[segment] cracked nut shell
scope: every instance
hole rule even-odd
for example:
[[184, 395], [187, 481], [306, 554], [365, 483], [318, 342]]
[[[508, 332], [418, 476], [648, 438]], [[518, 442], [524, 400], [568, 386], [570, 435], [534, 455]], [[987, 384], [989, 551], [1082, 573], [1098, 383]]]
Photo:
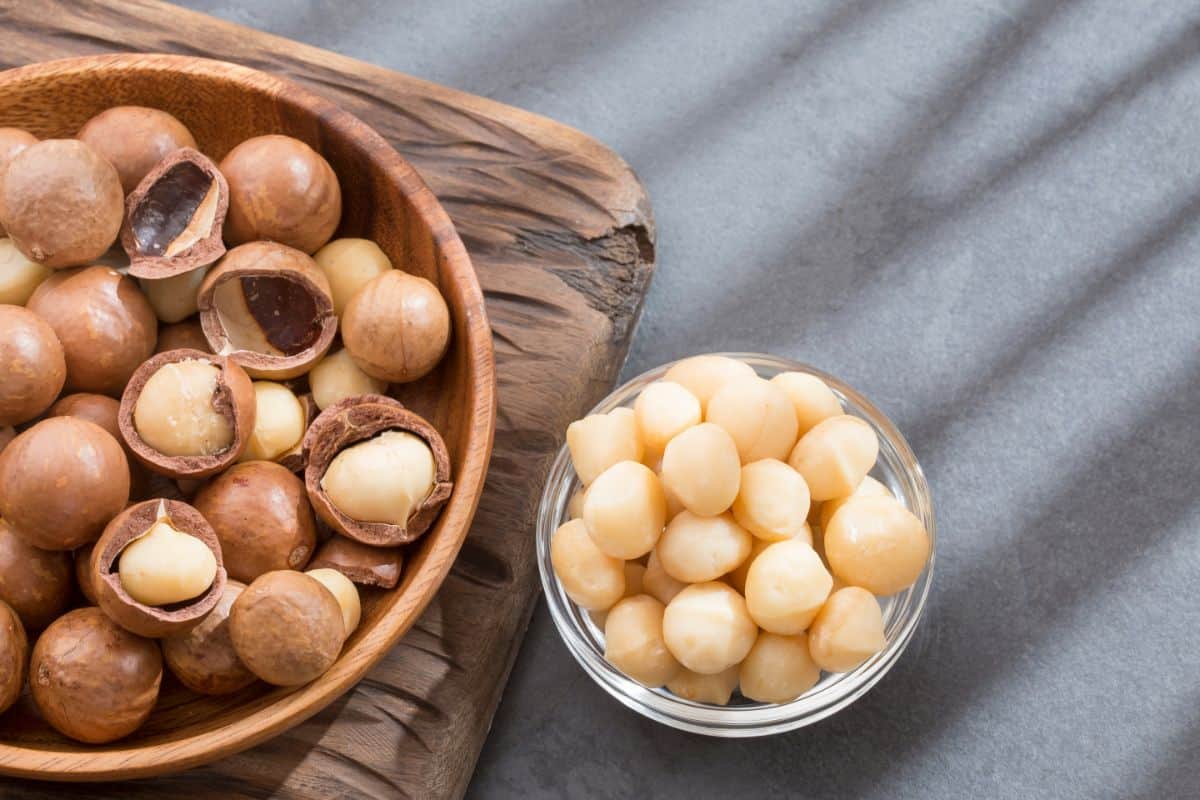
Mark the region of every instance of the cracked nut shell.
[[279, 380], [296, 377], [306, 372], [329, 350], [338, 328], [328, 281], [313, 259], [298, 250], [271, 242], [253, 242], [232, 249], [203, 281], [197, 296], [201, 325], [213, 352], [225, 354], [243, 366], [252, 377]]
[[124, 193], [132, 193], [146, 175], [169, 154], [181, 148], [196, 148], [196, 142], [189, 130], [176, 118], [167, 112], [152, 108], [136, 106], [117, 106], [101, 112], [88, 121], [77, 134], [78, 139], [90, 145], [117, 170]]
[[315, 519], [302, 481], [288, 469], [274, 462], [250, 461], [233, 466], [202, 489], [195, 498], [194, 505], [212, 526], [225, 554], [225, 568], [234, 579], [249, 583], [264, 573], [277, 570], [303, 570], [308, 563], [316, 545]]
[[254, 683], [258, 678], [238, 659], [229, 630], [229, 614], [233, 604], [246, 587], [243, 583], [231, 579], [226, 582], [223, 594], [211, 612], [197, 625], [186, 631], [170, 635], [162, 640], [163, 657], [168, 668], [186, 687], [198, 693], [208, 695], [221, 695], [233, 693]]
[[[418, 538], [429, 529], [450, 496], [452, 489], [449, 455], [441, 436], [428, 422], [393, 399], [380, 395], [365, 395], [343, 400], [325, 409], [313, 422], [305, 436], [304, 449], [307, 456], [305, 483], [309, 498], [318, 516], [342, 535], [365, 544], [379, 547], [405, 544]], [[435, 482], [431, 494], [414, 509], [405, 525], [353, 520], [334, 505], [320, 483], [334, 458], [345, 448], [389, 430], [408, 432], [424, 440], [432, 452], [435, 466]]]
[[44, 550], [34, 547], [15, 534], [5, 520], [0, 520], [0, 600], [8, 604], [17, 614], [23, 624], [30, 629], [42, 629], [64, 612], [71, 602], [74, 585], [72, 556], [70, 552]]
[[318, 549], [307, 569], [330, 568], [335, 569], [354, 583], [391, 589], [397, 585], [401, 577], [403, 562], [403, 551], [397, 547], [375, 547], [335, 534]]
[[66, 377], [66, 363], [64, 350], [52, 327], [28, 309], [13, 305], [0, 305], [0, 425], [15, 425], [29, 421], [43, 412], [52, 404], [64, 385]]
[[128, 197], [126, 217], [121, 233], [121, 244], [130, 260], [129, 274], [140, 278], [161, 279], [175, 276], [214, 263], [225, 253], [222, 230], [228, 206], [229, 191], [225, 179], [211, 160], [194, 149], [184, 148], [175, 151], [154, 168]]
[[0, 714], [5, 711], [14, 704], [21, 694], [25, 680], [28, 651], [28, 641], [25, 630], [16, 612], [4, 602], [0, 600]]
[[162, 676], [162, 658], [158, 643], [129, 632], [118, 625], [97, 607], [86, 607], [69, 612], [50, 625], [41, 635], [34, 646], [29, 669], [29, 681], [32, 699], [47, 722], [62, 734], [79, 741], [95, 744], [110, 742], [132, 733], [146, 721], [156, 704]]
[[[215, 606], [223, 594], [227, 576], [222, 559], [222, 549], [211, 526], [196, 509], [180, 501], [161, 499], [152, 499], [131, 506], [111, 521], [93, 548], [90, 560], [91, 584], [100, 608], [123, 628], [141, 636], [158, 638], [187, 630], [200, 623]], [[164, 516], [172, 527], [203, 542], [215, 556], [217, 568], [213, 582], [204, 593], [190, 600], [165, 606], [146, 605], [134, 599], [123, 587], [118, 569], [121, 554], [129, 544], [149, 531]]]

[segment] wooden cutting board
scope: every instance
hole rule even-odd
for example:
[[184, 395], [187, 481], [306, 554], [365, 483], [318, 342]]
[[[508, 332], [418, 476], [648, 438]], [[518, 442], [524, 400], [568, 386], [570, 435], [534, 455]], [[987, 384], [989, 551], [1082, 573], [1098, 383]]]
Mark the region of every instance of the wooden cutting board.
[[605, 395], [619, 373], [654, 267], [654, 222], [644, 190], [629, 167], [611, 151], [577, 131], [536, 115], [331, 53], [151, 0], [0, 0], [0, 67], [72, 56], [117, 51], [167, 52], [232, 60], [291, 79], [329, 98], [374, 127], [417, 167], [451, 215], [478, 271], [494, 334], [499, 385], [498, 423], [489, 477], [472, 531], [448, 580], [419, 623], [356, 689], [304, 724], [255, 749], [187, 773], [135, 783], [63, 786], [5, 778], [0, 796], [11, 798], [103, 797], [142, 798], [173, 796], [199, 800], [210, 798], [458, 797], [464, 793], [526, 627], [536, 593], [533, 522], [543, 480], [566, 425]]

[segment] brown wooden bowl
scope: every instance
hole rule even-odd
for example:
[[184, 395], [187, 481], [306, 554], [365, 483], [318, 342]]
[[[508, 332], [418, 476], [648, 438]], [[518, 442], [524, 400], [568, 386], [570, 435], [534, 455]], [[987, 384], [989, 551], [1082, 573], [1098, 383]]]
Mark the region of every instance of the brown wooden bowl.
[[0, 774], [60, 780], [128, 779], [176, 771], [209, 762], [259, 743], [311, 716], [352, 687], [412, 625], [443, 582], [465, 538], [481, 493], [492, 444], [495, 416], [495, 375], [490, 331], [480, 288], [464, 247], [445, 212], [415, 170], [370, 127], [320, 97], [271, 75], [225, 62], [164, 55], [119, 55], [77, 58], [34, 65], [0, 73], [0, 126], [22, 127], [41, 137], [72, 137], [91, 116], [113, 105], [132, 104], [161, 108], [180, 118], [192, 131], [202, 150], [217, 161], [239, 141], [265, 133], [284, 133], [306, 141], [330, 160], [344, 188], [344, 212], [337, 236], [362, 236], [375, 240], [397, 266], [435, 282], [446, 298], [453, 318], [452, 346], [442, 364], [429, 376], [396, 392], [396, 396], [432, 423], [444, 437], [453, 462], [454, 493], [431, 532], [408, 548], [402, 583], [393, 590], [364, 590], [363, 620], [332, 668], [311, 684], [292, 690], [257, 685], [227, 697], [200, 697], [166, 676], [155, 713], [138, 732], [107, 746], [82, 745], [57, 734], [39, 718], [27, 695], [0, 718]]

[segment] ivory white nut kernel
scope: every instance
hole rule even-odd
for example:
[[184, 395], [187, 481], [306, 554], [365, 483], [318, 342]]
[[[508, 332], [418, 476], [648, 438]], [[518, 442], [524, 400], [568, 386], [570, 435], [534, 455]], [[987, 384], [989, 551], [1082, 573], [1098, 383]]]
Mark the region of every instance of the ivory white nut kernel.
[[819, 378], [810, 374], [798, 372], [784, 372], [772, 378], [770, 382], [782, 389], [792, 403], [797, 418], [799, 435], [803, 435], [824, 419], [844, 414], [841, 402], [829, 387]]
[[197, 358], [164, 364], [148, 379], [138, 397], [134, 410], [134, 424], [138, 434], [150, 447], [167, 456], [190, 456], [213, 455], [227, 450], [234, 443], [234, 432], [229, 419], [214, 408], [213, 399], [220, 375], [219, 367]]
[[0, 304], [13, 305], [24, 305], [39, 285], [51, 275], [51, 270], [31, 260], [19, 251], [10, 238], [0, 238]]
[[[624, 571], [625, 587], [622, 598], [632, 597], [644, 593], [643, 580], [647, 567], [636, 561], [625, 561], [623, 566]], [[608, 610], [588, 612], [593, 621], [602, 630], [607, 622]]]
[[405, 525], [414, 509], [429, 496], [435, 485], [436, 467], [432, 450], [422, 438], [405, 431], [385, 431], [372, 438], [347, 447], [334, 457], [321, 480], [321, 485], [329, 499], [342, 513], [360, 522], [376, 522]]
[[718, 390], [731, 381], [747, 379], [756, 376], [753, 368], [741, 361], [724, 356], [710, 355], [702, 355], [686, 359], [674, 365], [664, 374], [664, 380], [678, 383], [690, 391], [700, 401], [702, 413], [706, 411], [709, 400]]
[[620, 408], [606, 414], [590, 415], [569, 425], [566, 434], [566, 439], [576, 473], [585, 485], [589, 485], [603, 472], [620, 461], [642, 461], [644, 451], [633, 409]]
[[625, 589], [625, 574], [623, 561], [602, 552], [591, 539], [582, 520], [571, 520], [558, 528], [552, 536], [550, 546], [551, 561], [556, 575], [570, 599], [578, 605], [593, 612], [607, 610], [623, 596]]
[[734, 519], [756, 537], [770, 541], [778, 541], [793, 538], [805, 527], [810, 505], [810, 492], [802, 476], [788, 465], [776, 459], [764, 459], [742, 466], [739, 493], [732, 506]]
[[745, 584], [746, 603], [751, 617], [760, 627], [769, 632], [787, 635], [799, 633], [808, 628], [832, 589], [832, 578], [811, 546], [797, 538], [772, 544], [756, 557], [748, 571]]
[[737, 496], [740, 484], [741, 466], [736, 445], [732, 437], [720, 426], [710, 423], [703, 423], [682, 432], [669, 442], [663, 455], [662, 480], [664, 487], [674, 494], [686, 509], [700, 516], [713, 516], [728, 510]]
[[753, 647], [741, 665], [740, 680], [742, 694], [749, 699], [765, 703], [781, 703], [788, 702], [798, 697], [817, 683], [820, 676], [820, 668], [810, 655], [809, 636], [803, 633], [787, 636], [765, 632], [760, 634]]
[[705, 415], [706, 421], [721, 426], [733, 437], [742, 463], [748, 463], [767, 458], [786, 459], [797, 441], [798, 425], [792, 403], [780, 387], [756, 376], [752, 378], [732, 381], [716, 392], [709, 401]]
[[825, 552], [832, 571], [848, 585], [862, 587], [877, 595], [887, 596], [907, 588], [919, 577], [929, 557], [930, 543], [928, 534], [922, 522], [898, 501], [888, 496], [854, 496], [834, 514], [823, 536]]
[[687, 584], [672, 577], [666, 572], [655, 548], [649, 555], [646, 570], [642, 576], [642, 584], [644, 591], [657, 599], [666, 605], [681, 591], [686, 588]]
[[863, 420], [847, 415], [826, 418], [799, 439], [787, 462], [803, 476], [809, 488], [812, 500], [823, 501], [850, 495], [859, 485], [875, 463], [879, 448], [878, 439], [873, 429]]
[[615, 558], [635, 559], [649, 552], [658, 540], [665, 524], [666, 503], [658, 477], [648, 468], [636, 461], [622, 461], [608, 468], [589, 487], [584, 503], [583, 519], [589, 534], [602, 551]]
[[663, 636], [664, 604], [649, 595], [639, 594], [619, 601], [608, 613], [605, 625], [605, 658], [632, 679], [648, 687], [660, 687], [671, 679], [681, 667], [667, 648]]
[[818, 517], [819, 526], [823, 529], [827, 528], [834, 514], [849, 500], [854, 497], [867, 496], [883, 496], [892, 497], [892, 493], [885, 484], [868, 475], [860, 483], [851, 495], [826, 501], [822, 505]]
[[328, 589], [333, 594], [341, 609], [345, 632], [347, 638], [357, 628], [361, 617], [361, 600], [356, 586], [347, 577], [337, 570], [330, 568], [318, 568], [306, 572], [306, 574], [318, 581]]
[[680, 582], [693, 583], [716, 580], [742, 563], [750, 553], [753, 537], [727, 513], [712, 517], [699, 517], [685, 510], [669, 522], [654, 550], [665, 571]]
[[306, 415], [302, 404], [293, 392], [284, 385], [268, 381], [256, 381], [253, 385], [256, 401], [255, 425], [246, 448], [239, 461], [259, 460], [274, 461], [290, 451], [299, 443], [305, 432]]
[[346, 305], [356, 292], [376, 277], [392, 269], [391, 261], [375, 242], [360, 238], [343, 238], [329, 242], [314, 254], [313, 258], [324, 273], [330, 285], [335, 313], [340, 318]]
[[356, 365], [346, 350], [342, 349], [323, 358], [309, 373], [308, 378], [313, 399], [319, 409], [323, 410], [329, 406], [343, 399], [368, 394], [383, 394], [386, 390], [388, 384], [369, 376]]
[[829, 597], [809, 630], [809, 649], [815, 663], [828, 672], [849, 672], [885, 647], [886, 642], [882, 612], [876, 597], [866, 590], [858, 587], [848, 587], [839, 590]]
[[721, 672], [742, 661], [751, 648], [758, 634], [758, 629], [749, 614], [743, 597], [721, 581], [692, 584], [679, 593], [667, 606], [663, 623], [664, 638], [670, 651], [683, 666], [698, 673], [711, 674]]
[[207, 268], [203, 267], [166, 278], [158, 279], [139, 278], [139, 285], [159, 320], [167, 324], [180, 322], [198, 312], [197, 293], [207, 273]]
[[178, 530], [164, 520], [159, 520], [143, 535], [126, 546], [119, 556], [118, 571], [122, 587], [134, 600], [145, 605], [158, 606], [190, 600], [203, 594], [213, 583], [217, 568], [215, 556], [206, 544], [198, 538]]
[[727, 705], [739, 681], [739, 666], [735, 665], [723, 671], [709, 676], [682, 668], [667, 684], [667, 688], [674, 694], [682, 698], [695, 702], [722, 706]]
[[640, 394], [635, 402], [634, 409], [641, 440], [648, 453], [660, 454], [671, 439], [684, 430], [701, 422], [701, 407], [698, 399], [680, 384], [668, 381], [658, 381], [647, 386]]

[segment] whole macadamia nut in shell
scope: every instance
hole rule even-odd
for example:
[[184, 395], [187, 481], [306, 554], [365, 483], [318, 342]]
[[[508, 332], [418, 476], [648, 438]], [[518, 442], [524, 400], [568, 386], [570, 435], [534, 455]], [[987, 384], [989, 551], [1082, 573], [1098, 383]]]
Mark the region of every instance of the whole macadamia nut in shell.
[[398, 270], [391, 270], [370, 281], [351, 298], [342, 316], [341, 329], [344, 346], [362, 370], [373, 377], [395, 383], [408, 383], [422, 378], [436, 367], [448, 348], [451, 321], [448, 306], [436, 286], [427, 280]]
[[0, 305], [0, 425], [16, 425], [29, 421], [43, 412], [55, 401], [65, 382], [66, 376], [66, 361], [63, 347], [51, 326], [28, 309], [12, 305]]
[[119, 106], [105, 110], [88, 121], [79, 131], [76, 138], [88, 144], [116, 168], [124, 194], [132, 192], [149, 172], [170, 153], [182, 148], [196, 148], [196, 142], [189, 130], [176, 118], [165, 111], [139, 106]]
[[64, 611], [70, 604], [75, 581], [73, 559], [69, 552], [44, 550], [34, 547], [13, 532], [7, 521], [0, 519], [0, 600], [8, 604], [17, 614], [26, 627], [36, 630], [44, 628]]
[[25, 630], [20, 619], [12, 608], [0, 600], [0, 713], [4, 712], [15, 703], [24, 687], [28, 653], [28, 642]]
[[240, 582], [229, 580], [220, 599], [210, 613], [197, 625], [183, 632], [170, 635], [162, 640], [163, 655], [168, 668], [188, 689], [206, 695], [222, 695], [238, 691], [255, 682], [257, 678], [237, 657], [230, 633], [229, 614], [234, 602], [246, 587]]

